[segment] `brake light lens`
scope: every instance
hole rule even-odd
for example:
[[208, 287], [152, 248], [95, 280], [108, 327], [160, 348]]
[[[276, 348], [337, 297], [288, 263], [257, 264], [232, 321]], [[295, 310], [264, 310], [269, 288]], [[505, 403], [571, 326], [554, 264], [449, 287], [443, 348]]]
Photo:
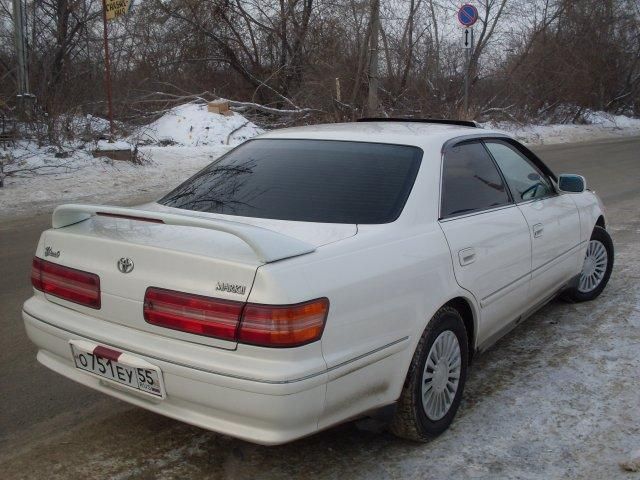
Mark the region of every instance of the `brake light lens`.
[[238, 340], [242, 343], [264, 346], [277, 347], [291, 347], [303, 345], [317, 340], [321, 338], [328, 312], [329, 301], [325, 298], [294, 305], [282, 306], [247, 304], [244, 310], [240, 327]]
[[147, 289], [144, 302], [144, 318], [150, 324], [194, 334], [235, 341], [236, 337], [236, 332], [243, 306], [243, 302], [235, 302], [151, 287]]
[[101, 309], [100, 280], [98, 275], [53, 263], [34, 257], [32, 265], [31, 278], [33, 287], [47, 294], [75, 303], [96, 309]]
[[321, 339], [329, 307], [329, 300], [324, 298], [294, 305], [260, 305], [219, 299], [158, 288], [151, 287], [146, 290], [143, 312], [145, 320], [151, 324], [184, 332], [248, 344], [270, 347], [291, 347], [300, 346]]

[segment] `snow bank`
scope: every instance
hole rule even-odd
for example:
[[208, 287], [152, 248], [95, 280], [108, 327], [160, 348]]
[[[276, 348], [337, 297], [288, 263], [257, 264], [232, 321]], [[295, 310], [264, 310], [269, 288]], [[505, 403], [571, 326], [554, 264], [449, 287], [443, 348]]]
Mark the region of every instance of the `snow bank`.
[[574, 142], [636, 135], [640, 135], [640, 119], [619, 115], [611, 115], [604, 112], [588, 111], [582, 116], [588, 124], [558, 124], [524, 125], [511, 122], [488, 122], [482, 125], [488, 128], [495, 128], [513, 136], [524, 143], [531, 144], [553, 144]]
[[178, 145], [191, 147], [213, 145], [236, 145], [263, 132], [264, 131], [241, 115], [233, 112], [228, 116], [208, 112], [206, 104], [185, 104], [174, 108], [152, 123], [137, 130], [130, 138], [131, 143], [154, 144]]
[[93, 138], [97, 138], [101, 135], [105, 135], [109, 133], [110, 127], [108, 120], [100, 117], [96, 117], [89, 114], [85, 115], [75, 114], [63, 114], [58, 119], [58, 124], [69, 133], [76, 136], [83, 136], [84, 135]]

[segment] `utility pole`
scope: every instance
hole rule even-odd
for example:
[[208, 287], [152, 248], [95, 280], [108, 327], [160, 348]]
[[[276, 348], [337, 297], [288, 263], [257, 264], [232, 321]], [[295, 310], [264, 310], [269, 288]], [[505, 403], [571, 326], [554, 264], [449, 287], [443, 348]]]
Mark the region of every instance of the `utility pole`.
[[378, 112], [379, 108], [378, 92], [379, 86], [379, 74], [378, 70], [379, 54], [380, 15], [380, 0], [371, 0], [371, 16], [370, 21], [371, 25], [370, 40], [369, 76], [368, 105], [368, 115], [374, 115]]
[[22, 0], [13, 0], [13, 10], [14, 30], [16, 51], [17, 67], [17, 99], [18, 115], [24, 118], [28, 114], [27, 107], [32, 97], [29, 91], [29, 83], [27, 67], [26, 44], [24, 33], [24, 22], [25, 18], [22, 6]]

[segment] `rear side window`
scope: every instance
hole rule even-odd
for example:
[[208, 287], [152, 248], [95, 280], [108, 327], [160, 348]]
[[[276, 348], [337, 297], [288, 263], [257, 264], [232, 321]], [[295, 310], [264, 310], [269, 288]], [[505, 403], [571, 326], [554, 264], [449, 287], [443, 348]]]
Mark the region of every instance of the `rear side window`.
[[250, 217], [328, 223], [375, 224], [391, 222], [399, 216], [411, 190], [421, 162], [422, 150], [416, 147], [372, 143], [314, 140], [257, 139], [246, 143], [230, 152], [198, 173], [160, 200], [161, 204], [182, 209]]
[[486, 146], [497, 163], [509, 186], [511, 192], [517, 202], [546, 197], [554, 193], [551, 184], [544, 174], [537, 168], [525, 157], [508, 144], [500, 141], [486, 141]]
[[503, 181], [493, 161], [482, 144], [477, 142], [459, 144], [445, 152], [442, 179], [442, 201], [441, 214], [443, 218], [499, 207], [510, 203], [510, 199]]

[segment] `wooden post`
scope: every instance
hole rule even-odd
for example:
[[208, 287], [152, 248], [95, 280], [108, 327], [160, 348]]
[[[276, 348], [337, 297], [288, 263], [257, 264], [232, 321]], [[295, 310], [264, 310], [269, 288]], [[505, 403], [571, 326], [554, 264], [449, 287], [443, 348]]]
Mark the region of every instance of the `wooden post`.
[[105, 87], [107, 96], [108, 116], [110, 127], [110, 136], [109, 141], [113, 143], [114, 132], [112, 98], [111, 84], [110, 63], [110, 59], [108, 43], [107, 17], [106, 6], [106, 0], [102, 0], [103, 12], [103, 33], [105, 57]]

